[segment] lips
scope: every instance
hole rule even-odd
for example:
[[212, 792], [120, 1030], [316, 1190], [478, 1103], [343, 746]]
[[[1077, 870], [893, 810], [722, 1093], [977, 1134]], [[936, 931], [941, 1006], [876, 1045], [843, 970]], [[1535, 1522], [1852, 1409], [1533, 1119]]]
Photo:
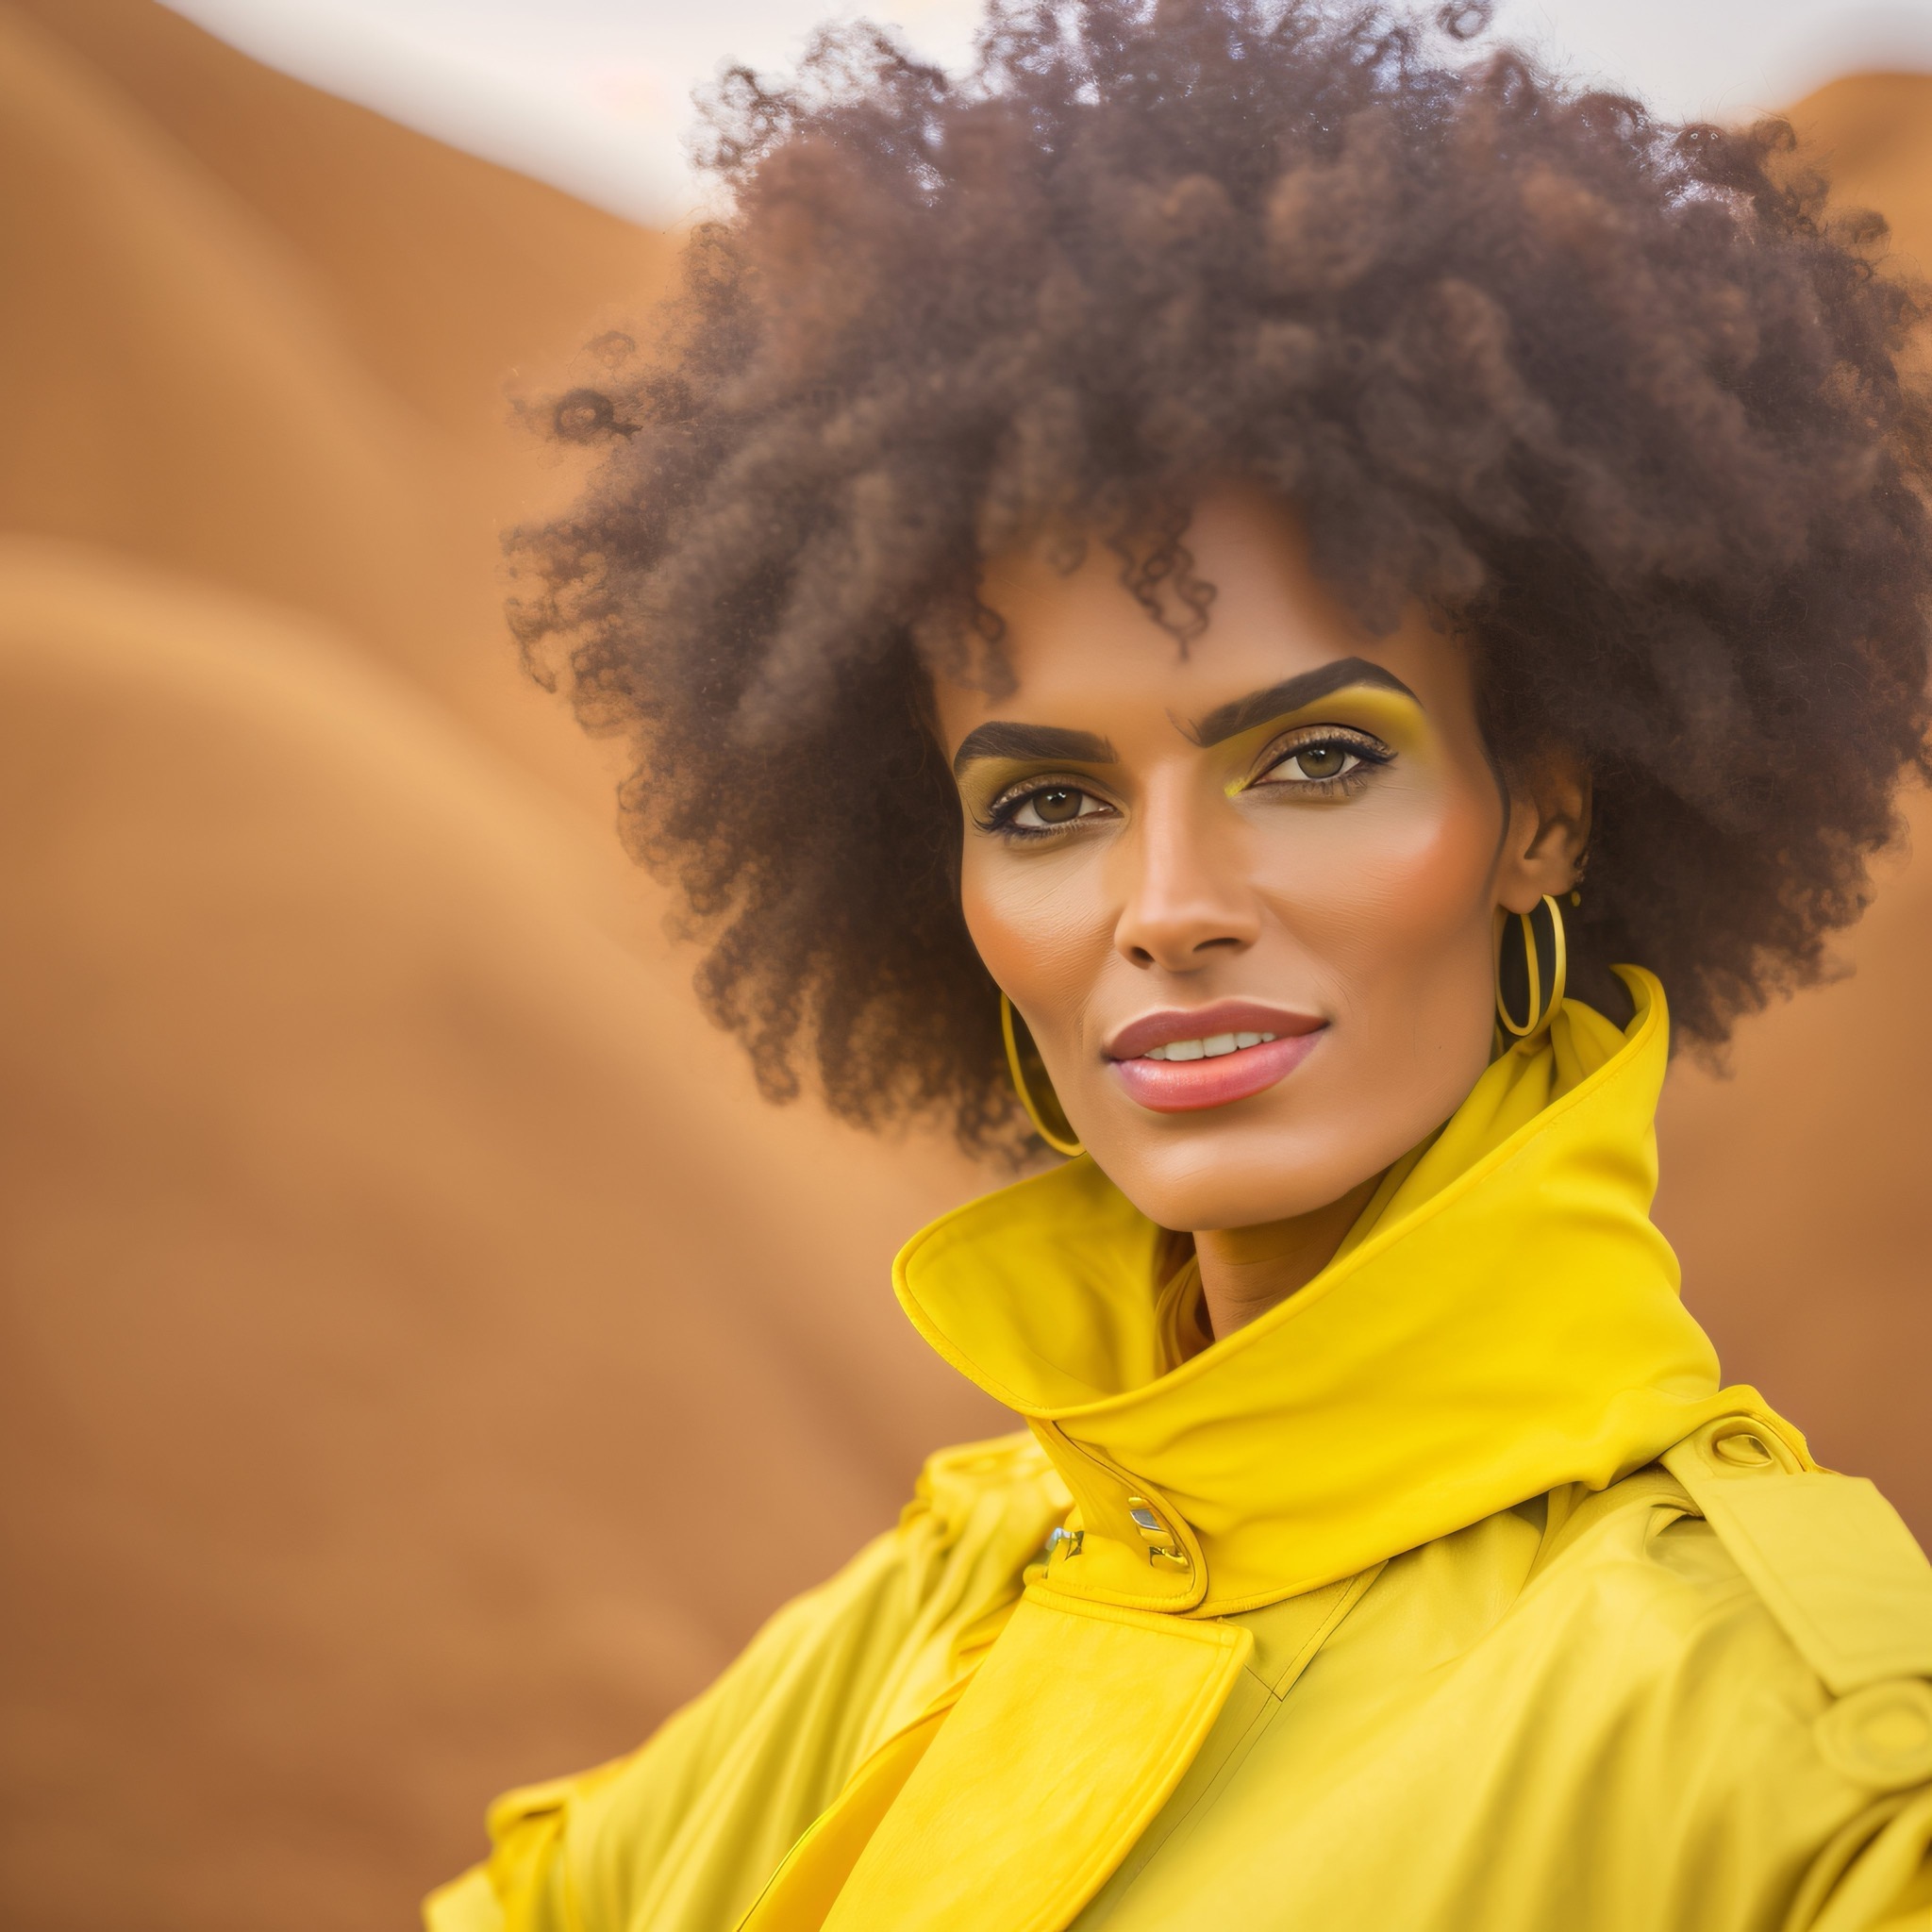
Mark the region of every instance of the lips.
[[[1122, 1029], [1107, 1048], [1113, 1071], [1131, 1099], [1154, 1111], [1175, 1112], [1214, 1108], [1268, 1090], [1292, 1072], [1311, 1052], [1326, 1024], [1309, 1016], [1252, 1002], [1224, 1001], [1201, 1008], [1168, 1010], [1146, 1015]], [[1191, 1041], [1204, 1041], [1210, 1050], [1198, 1057], [1174, 1059], [1147, 1058], [1151, 1051]], [[1258, 1035], [1274, 1036], [1228, 1050], [1222, 1042]]]

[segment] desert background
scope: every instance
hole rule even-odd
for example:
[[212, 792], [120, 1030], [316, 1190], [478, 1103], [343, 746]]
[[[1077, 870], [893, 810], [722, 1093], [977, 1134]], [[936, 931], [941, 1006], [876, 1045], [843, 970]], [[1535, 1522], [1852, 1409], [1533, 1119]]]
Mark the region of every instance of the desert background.
[[[0, 1922], [16, 1932], [327, 1932], [412, 1924], [419, 1894], [477, 1856], [491, 1794], [625, 1751], [724, 1663], [766, 1613], [891, 1520], [925, 1451], [1006, 1424], [920, 1345], [891, 1303], [889, 1257], [924, 1219], [997, 1181], [933, 1135], [871, 1141], [800, 1106], [763, 1108], [734, 1048], [699, 1015], [658, 892], [617, 851], [613, 758], [520, 672], [501, 618], [500, 530], [568, 496], [573, 470], [528, 427], [605, 329], [641, 323], [674, 266], [675, 241], [263, 67], [150, 0], [0, 0]], [[1757, 1383], [1834, 1466], [1870, 1474], [1932, 1539], [1932, 865], [1905, 842], [1830, 986], [1743, 1025], [1725, 1074], [1680, 1062], [1666, 1098], [1661, 1219], [1732, 1378]], [[1932, 268], [1932, 74], [1857, 73], [1791, 109], [1844, 200], [1883, 210], [1902, 258]], [[1922, 845], [1932, 807], [1906, 804]]]

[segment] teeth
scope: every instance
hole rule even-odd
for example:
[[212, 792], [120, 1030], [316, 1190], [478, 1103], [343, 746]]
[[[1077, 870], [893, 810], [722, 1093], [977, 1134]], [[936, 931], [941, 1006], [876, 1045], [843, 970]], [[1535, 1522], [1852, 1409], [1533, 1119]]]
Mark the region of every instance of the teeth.
[[1155, 1060], [1184, 1061], [1217, 1057], [1274, 1041], [1277, 1036], [1264, 1032], [1221, 1033], [1202, 1039], [1172, 1042], [1149, 1049], [1144, 1057]]

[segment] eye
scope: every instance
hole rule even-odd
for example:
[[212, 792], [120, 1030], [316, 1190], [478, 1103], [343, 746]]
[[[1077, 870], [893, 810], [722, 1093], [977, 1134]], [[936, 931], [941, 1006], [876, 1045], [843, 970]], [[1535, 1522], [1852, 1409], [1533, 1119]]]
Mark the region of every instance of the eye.
[[1050, 778], [1019, 783], [994, 801], [980, 829], [1018, 840], [1045, 838], [1086, 819], [1114, 816], [1113, 807], [1070, 780]]
[[[1324, 780], [1340, 776], [1360, 763], [1358, 756], [1335, 743], [1324, 743], [1307, 747], [1291, 755], [1282, 762], [1284, 766], [1291, 766], [1307, 780]], [[1274, 774], [1287, 775], [1282, 767], [1277, 766]]]
[[1329, 731], [1273, 748], [1255, 784], [1270, 784], [1294, 789], [1304, 787], [1325, 789], [1388, 762], [1391, 753], [1374, 740]]
[[1003, 819], [1006, 824], [1026, 829], [1057, 827], [1108, 809], [1103, 804], [1087, 792], [1063, 784], [1053, 784], [1026, 794], [1014, 801]]

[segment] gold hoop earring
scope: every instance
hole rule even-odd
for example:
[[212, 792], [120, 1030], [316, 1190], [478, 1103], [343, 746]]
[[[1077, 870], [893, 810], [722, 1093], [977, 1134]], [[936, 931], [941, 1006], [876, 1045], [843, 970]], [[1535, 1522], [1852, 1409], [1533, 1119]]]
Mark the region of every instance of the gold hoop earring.
[[1054, 1151], [1071, 1158], [1084, 1154], [1084, 1147], [1072, 1129], [1049, 1083], [1045, 1091], [1051, 1099], [1052, 1116], [1048, 1116], [1035, 1100], [1026, 1077], [1012, 1003], [1003, 991], [1000, 996], [1002, 1031], [1010, 1079], [1024, 1109], [1037, 1135]]
[[[1548, 910], [1553, 932], [1553, 959], [1547, 998], [1543, 992], [1542, 963], [1532, 912], [1515, 915], [1522, 931], [1527, 984], [1528, 1018], [1521, 1024], [1509, 1013], [1502, 987], [1501, 961], [1501, 935], [1499, 931], [1495, 1007], [1500, 1024], [1507, 1033], [1518, 1040], [1533, 1038], [1544, 1029], [1563, 1002], [1567, 982], [1567, 937], [1562, 913], [1555, 897], [1544, 894], [1541, 905]], [[1507, 931], [1507, 914], [1501, 932]]]

